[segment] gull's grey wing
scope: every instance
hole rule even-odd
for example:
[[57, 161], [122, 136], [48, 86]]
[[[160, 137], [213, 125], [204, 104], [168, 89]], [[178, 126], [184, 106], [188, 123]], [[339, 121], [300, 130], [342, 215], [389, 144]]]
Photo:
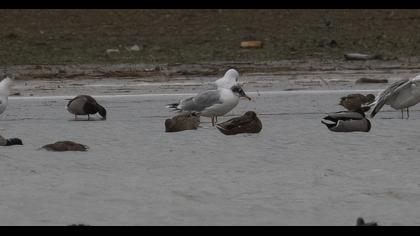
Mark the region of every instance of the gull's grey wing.
[[208, 107], [212, 106], [216, 104], [221, 104], [222, 102], [220, 98], [220, 94], [218, 90], [208, 90], [210, 91], [205, 91], [200, 93], [194, 97], [192, 97], [185, 99], [181, 101], [181, 108], [182, 110], [191, 111], [198, 111], [198, 112], [202, 111]]
[[372, 117], [374, 117], [385, 104], [387, 103], [388, 99], [392, 99], [392, 97], [396, 96], [402, 90], [406, 88], [410, 85], [410, 81], [407, 79], [404, 79], [397, 81], [392, 84], [386, 89], [378, 95], [376, 102], [374, 102], [375, 106], [370, 115]]

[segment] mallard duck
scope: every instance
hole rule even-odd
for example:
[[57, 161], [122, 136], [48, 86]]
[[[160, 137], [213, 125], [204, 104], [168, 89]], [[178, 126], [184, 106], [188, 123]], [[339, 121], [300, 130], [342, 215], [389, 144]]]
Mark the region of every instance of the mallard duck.
[[59, 141], [57, 142], [52, 144], [48, 144], [40, 148], [50, 151], [87, 151], [88, 147], [88, 146], [78, 143], [71, 141]]
[[216, 124], [216, 128], [221, 132], [226, 135], [233, 135], [243, 133], [259, 133], [262, 129], [262, 123], [255, 112], [253, 111], [247, 111], [245, 114], [239, 117], [233, 118], [227, 121], [222, 123]]
[[165, 132], [177, 132], [187, 130], [193, 130], [197, 129], [200, 123], [200, 119], [199, 115], [195, 112], [188, 112], [181, 114], [165, 120]]

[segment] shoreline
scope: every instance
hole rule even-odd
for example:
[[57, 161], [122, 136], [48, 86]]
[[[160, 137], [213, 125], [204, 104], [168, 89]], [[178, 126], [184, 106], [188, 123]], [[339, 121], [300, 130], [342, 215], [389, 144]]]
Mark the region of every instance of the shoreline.
[[290, 75], [336, 73], [341, 74], [382, 74], [400, 72], [420, 72], [420, 57], [416, 58], [392, 60], [371, 60], [361, 61], [333, 60], [311, 59], [271, 61], [252, 62], [250, 61], [202, 62], [186, 64], [178, 63], [144, 64], [91, 64], [69, 65], [30, 65], [0, 66], [3, 76], [12, 74], [18, 80], [33, 80], [56, 79], [62, 80], [69, 79], [101, 79], [112, 78], [133, 79], [137, 78], [141, 79], [145, 82], [165, 82], [172, 81], [175, 77], [213, 76], [222, 77], [225, 71], [230, 68], [234, 68], [238, 70], [241, 75], [261, 75], [265, 74], [276, 75]]

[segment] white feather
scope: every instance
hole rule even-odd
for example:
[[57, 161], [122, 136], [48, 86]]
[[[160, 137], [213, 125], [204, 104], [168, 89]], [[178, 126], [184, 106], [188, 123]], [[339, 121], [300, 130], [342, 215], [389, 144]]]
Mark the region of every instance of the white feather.
[[0, 84], [0, 114], [2, 114], [5, 110], [7, 108], [8, 102], [8, 98], [10, 90], [10, 86], [11, 87], [13, 83], [13, 79], [7, 77], [1, 81]]

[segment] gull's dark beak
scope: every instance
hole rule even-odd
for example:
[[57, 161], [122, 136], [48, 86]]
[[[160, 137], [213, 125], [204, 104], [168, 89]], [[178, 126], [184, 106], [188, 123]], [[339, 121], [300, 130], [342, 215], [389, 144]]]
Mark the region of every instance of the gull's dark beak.
[[243, 90], [242, 89], [239, 93], [241, 97], [247, 98], [248, 100], [252, 100], [248, 95], [247, 96]]

